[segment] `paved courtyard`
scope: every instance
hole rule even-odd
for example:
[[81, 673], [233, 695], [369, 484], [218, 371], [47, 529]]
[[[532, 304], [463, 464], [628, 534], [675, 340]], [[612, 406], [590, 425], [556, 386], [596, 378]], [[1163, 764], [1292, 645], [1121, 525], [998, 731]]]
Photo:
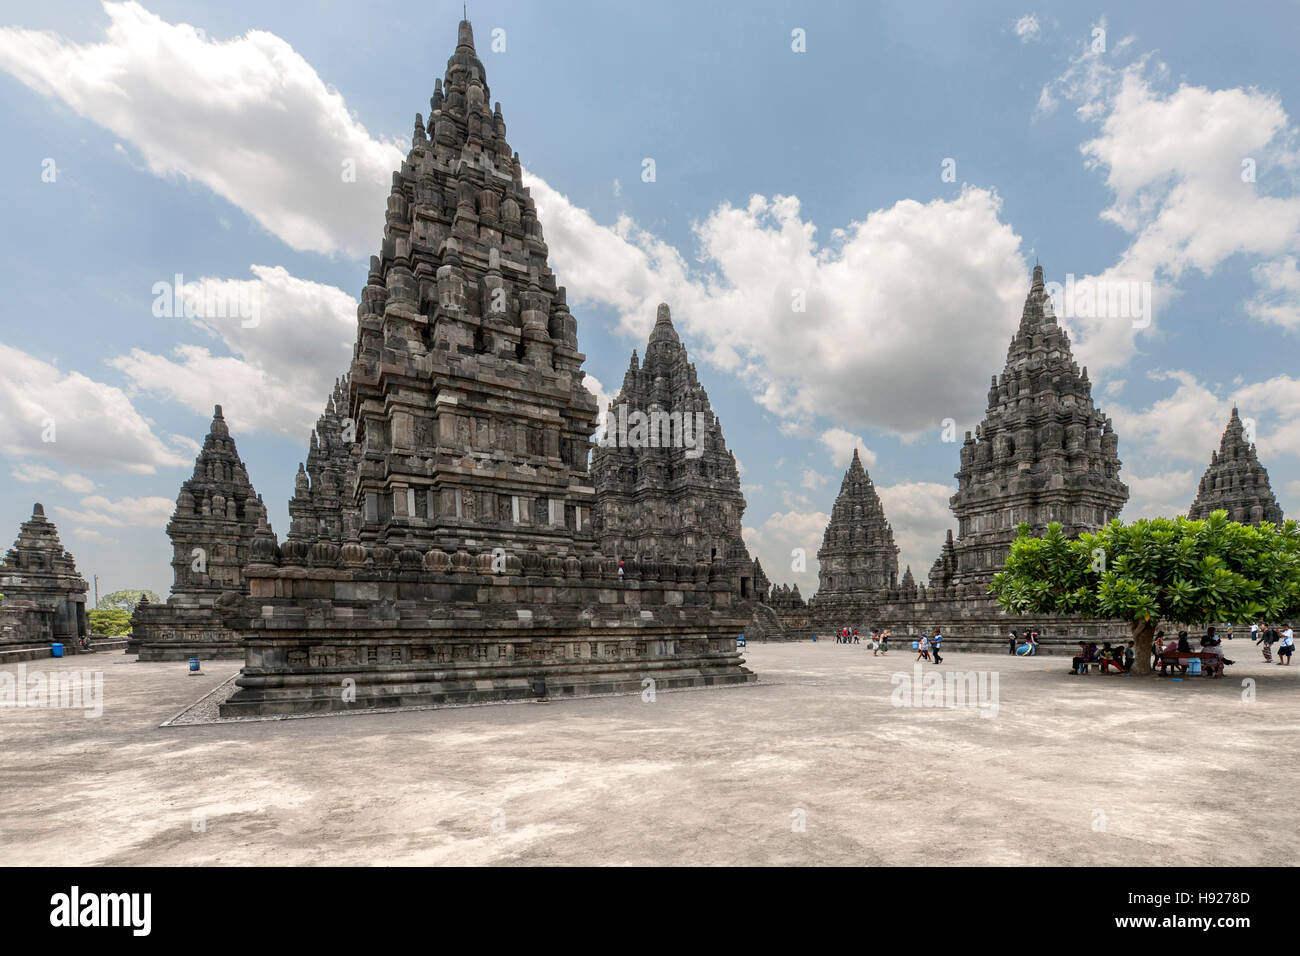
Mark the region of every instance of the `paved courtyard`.
[[[977, 708], [897, 707], [890, 675], [911, 672], [914, 655], [899, 648], [882, 660], [865, 647], [825, 643], [751, 646], [747, 661], [767, 684], [749, 687], [567, 702], [162, 728], [158, 726], [237, 671], [236, 662], [208, 662], [201, 677], [188, 677], [184, 664], [138, 663], [122, 654], [30, 662], [27, 673], [102, 669], [104, 713], [93, 720], [67, 709], [0, 709], [6, 784], [0, 791], [0, 862], [8, 864], [840, 864], [1295, 865], [1300, 859], [1294, 824], [1300, 667], [1267, 666], [1248, 642], [1234, 641], [1226, 649], [1239, 662], [1222, 681], [1067, 675], [1066, 659], [951, 653], [937, 669], [998, 673], [997, 715], [984, 717]], [[1243, 701], [1243, 678], [1255, 679], [1255, 700]]]

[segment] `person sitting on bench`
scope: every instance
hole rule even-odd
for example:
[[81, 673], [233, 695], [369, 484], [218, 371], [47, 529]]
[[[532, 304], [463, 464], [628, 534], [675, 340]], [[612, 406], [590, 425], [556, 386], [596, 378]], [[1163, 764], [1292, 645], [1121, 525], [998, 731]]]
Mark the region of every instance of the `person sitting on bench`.
[[1072, 658], [1072, 664], [1071, 673], [1075, 674], [1086, 673], [1087, 669], [1087, 664], [1093, 661], [1095, 654], [1095, 648], [1091, 646], [1085, 641], [1078, 642], [1080, 649], [1080, 654]]
[[1111, 665], [1115, 668], [1117, 672], [1123, 672], [1123, 667], [1121, 657], [1117, 650], [1107, 641], [1103, 647], [1100, 658], [1102, 672], [1106, 673]]

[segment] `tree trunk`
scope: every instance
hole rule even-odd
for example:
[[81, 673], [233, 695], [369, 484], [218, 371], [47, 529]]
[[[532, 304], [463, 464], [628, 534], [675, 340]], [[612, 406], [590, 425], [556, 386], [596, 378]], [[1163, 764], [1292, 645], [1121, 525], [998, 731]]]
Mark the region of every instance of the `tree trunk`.
[[1147, 621], [1131, 621], [1130, 625], [1131, 635], [1135, 643], [1135, 658], [1133, 671], [1138, 674], [1149, 675], [1153, 673], [1152, 660], [1152, 652], [1153, 640], [1156, 629], [1156, 623]]

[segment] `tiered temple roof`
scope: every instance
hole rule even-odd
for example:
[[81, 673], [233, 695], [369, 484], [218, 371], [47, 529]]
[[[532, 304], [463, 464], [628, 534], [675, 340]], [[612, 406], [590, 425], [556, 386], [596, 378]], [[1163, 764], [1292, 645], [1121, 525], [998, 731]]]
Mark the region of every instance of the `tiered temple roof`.
[[1060, 522], [1068, 536], [1097, 529], [1118, 515], [1128, 497], [1128, 488], [1119, 478], [1118, 440], [1109, 418], [1094, 406], [1087, 372], [1074, 362], [1067, 333], [1057, 322], [1044, 284], [1042, 266], [1036, 266], [1018, 330], [1011, 340], [1004, 371], [992, 379], [985, 418], [973, 437], [968, 431], [961, 453], [958, 491], [950, 500], [959, 525], [955, 548], [955, 585], [972, 585], [981, 593], [1004, 564], [1019, 522], [1028, 522], [1037, 534], [1050, 522]]
[[27, 602], [54, 610], [53, 637], [71, 641], [85, 633], [89, 633], [85, 611], [85, 596], [89, 586], [77, 569], [73, 556], [63, 548], [55, 525], [47, 519], [42, 504], [35, 503], [31, 518], [21, 524], [16, 542], [0, 562], [0, 590], [7, 603]]
[[602, 552], [621, 555], [636, 554], [711, 562], [715, 557], [725, 561], [737, 595], [744, 599], [759, 597], [755, 581], [758, 573], [740, 535], [745, 503], [734, 455], [726, 448], [721, 425], [672, 322], [669, 306], [661, 303], [642, 364], [634, 350], [620, 391], [609, 407], [606, 436], [593, 451], [591, 472], [597, 495], [596, 530]]
[[291, 522], [288, 538], [296, 540], [324, 540], [334, 544], [343, 544], [349, 528], [359, 529], [359, 515], [355, 508], [354, 490], [358, 447], [355, 442], [354, 425], [348, 414], [348, 376], [345, 375], [336, 385], [312, 434], [305, 467], [301, 462], [295, 482], [295, 493], [288, 506]]
[[223, 416], [221, 405], [216, 405], [207, 437], [195, 461], [194, 474], [181, 485], [174, 514], [166, 529], [173, 545], [173, 599], [182, 603], [212, 603], [224, 590], [247, 591], [242, 571], [248, 559], [248, 546], [266, 508], [253, 486]]
[[855, 447], [850, 465], [846, 472], [818, 553], [820, 586], [815, 599], [818, 604], [837, 601], [858, 599], [865, 593], [898, 587], [898, 549], [876, 490]]
[[358, 311], [359, 325], [349, 385], [349, 410], [361, 448], [355, 502], [361, 513], [360, 540], [371, 543], [461, 546], [467, 541], [519, 551], [533, 549], [563, 553], [577, 546], [590, 550], [593, 492], [585, 470], [598, 408], [584, 385], [575, 321], [547, 261], [548, 249], [517, 156], [509, 146], [500, 105], [494, 106], [468, 21], [460, 23], [456, 48], [434, 90], [428, 123], [417, 113], [411, 149], [393, 179], [380, 254], [373, 257]]
[[1200, 481], [1196, 497], [1188, 512], [1189, 518], [1204, 519], [1217, 510], [1226, 510], [1232, 520], [1253, 525], [1263, 522], [1282, 523], [1283, 513], [1271, 489], [1267, 469], [1259, 462], [1255, 445], [1248, 441], [1238, 411], [1234, 406], [1217, 452], [1213, 452], [1211, 462]]

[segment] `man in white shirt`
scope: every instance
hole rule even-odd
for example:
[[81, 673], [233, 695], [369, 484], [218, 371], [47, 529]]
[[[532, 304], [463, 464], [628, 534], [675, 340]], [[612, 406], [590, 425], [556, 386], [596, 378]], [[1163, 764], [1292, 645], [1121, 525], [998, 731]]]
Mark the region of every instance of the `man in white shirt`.
[[1278, 651], [1278, 665], [1289, 665], [1294, 648], [1294, 634], [1292, 624], [1287, 624], [1281, 634], [1281, 639]]

